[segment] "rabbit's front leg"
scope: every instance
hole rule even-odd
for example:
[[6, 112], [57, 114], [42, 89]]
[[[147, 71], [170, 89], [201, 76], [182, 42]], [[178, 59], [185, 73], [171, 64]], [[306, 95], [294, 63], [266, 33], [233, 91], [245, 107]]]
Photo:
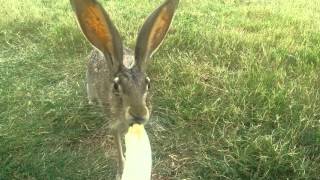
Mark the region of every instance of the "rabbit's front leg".
[[118, 157], [116, 158], [118, 158], [117, 177], [116, 179], [121, 179], [122, 174], [124, 166], [125, 159], [123, 153], [122, 145], [121, 140], [121, 136], [119, 131], [116, 131], [115, 134], [115, 140], [117, 148]]

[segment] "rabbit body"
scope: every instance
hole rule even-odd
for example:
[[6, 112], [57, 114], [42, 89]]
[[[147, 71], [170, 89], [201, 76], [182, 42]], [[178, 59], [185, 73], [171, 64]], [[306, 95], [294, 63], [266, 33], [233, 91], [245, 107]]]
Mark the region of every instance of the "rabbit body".
[[160, 45], [168, 31], [178, 4], [180, 0], [167, 0], [148, 17], [139, 32], [134, 52], [127, 48], [123, 47], [120, 35], [107, 13], [100, 4], [95, 0], [70, 0], [72, 6], [81, 29], [88, 41], [93, 45], [94, 49], [89, 56], [87, 68], [87, 88], [89, 103], [97, 102], [102, 107], [107, 121], [115, 137], [118, 155], [118, 172], [117, 177], [120, 178], [123, 170], [124, 162], [122, 147], [121, 138], [131, 125], [136, 124], [144, 124], [149, 120], [151, 109], [150, 96], [149, 94], [150, 80], [146, 74], [147, 62]]

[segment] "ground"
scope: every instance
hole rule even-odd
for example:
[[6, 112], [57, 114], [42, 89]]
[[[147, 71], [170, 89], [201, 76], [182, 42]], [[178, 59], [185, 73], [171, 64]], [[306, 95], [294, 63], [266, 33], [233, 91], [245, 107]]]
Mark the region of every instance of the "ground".
[[[320, 2], [316, 0], [267, 0], [182, 0], [167, 38], [150, 62], [148, 72], [152, 82], [151, 88], [153, 93], [153, 112], [151, 121], [146, 128], [149, 134], [153, 153], [153, 179], [318, 179], [320, 170], [320, 21]], [[116, 171], [115, 155], [113, 141], [98, 108], [88, 105], [85, 89], [85, 79], [86, 57], [92, 48], [79, 30], [68, 1], [30, 0], [0, 0], [0, 179], [113, 179]], [[158, 0], [100, 0], [119, 30], [126, 45], [134, 49], [136, 35], [146, 16], [162, 2]]]

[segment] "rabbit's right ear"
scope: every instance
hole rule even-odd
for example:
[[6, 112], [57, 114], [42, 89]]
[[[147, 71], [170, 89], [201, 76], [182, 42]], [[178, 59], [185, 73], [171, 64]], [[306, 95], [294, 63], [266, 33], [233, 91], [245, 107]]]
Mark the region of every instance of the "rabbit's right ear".
[[146, 66], [146, 62], [152, 55], [160, 45], [164, 38], [168, 30], [173, 18], [176, 9], [179, 3], [179, 0], [166, 0], [163, 4], [152, 13], [147, 19], [143, 25], [138, 35], [137, 42], [135, 50], [135, 56], [136, 66], [145, 72]]
[[72, 6], [75, 13], [80, 26], [84, 34], [91, 44], [104, 53], [105, 57], [107, 55], [112, 62], [107, 62], [113, 67], [111, 68], [115, 74], [120, 67], [122, 63], [123, 57], [123, 49], [121, 39], [119, 33], [115, 27], [112, 23], [108, 15], [100, 4], [95, 0], [70, 0]]

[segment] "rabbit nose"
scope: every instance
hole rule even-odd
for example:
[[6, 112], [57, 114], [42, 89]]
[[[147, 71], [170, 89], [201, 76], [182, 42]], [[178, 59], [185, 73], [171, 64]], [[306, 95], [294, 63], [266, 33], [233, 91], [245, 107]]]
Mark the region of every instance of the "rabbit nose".
[[129, 111], [130, 116], [132, 117], [132, 121], [133, 121], [140, 124], [144, 123], [146, 120], [146, 116], [147, 112], [145, 111], [148, 111], [144, 108], [143, 108], [139, 111], [135, 110], [132, 108], [130, 108]]

